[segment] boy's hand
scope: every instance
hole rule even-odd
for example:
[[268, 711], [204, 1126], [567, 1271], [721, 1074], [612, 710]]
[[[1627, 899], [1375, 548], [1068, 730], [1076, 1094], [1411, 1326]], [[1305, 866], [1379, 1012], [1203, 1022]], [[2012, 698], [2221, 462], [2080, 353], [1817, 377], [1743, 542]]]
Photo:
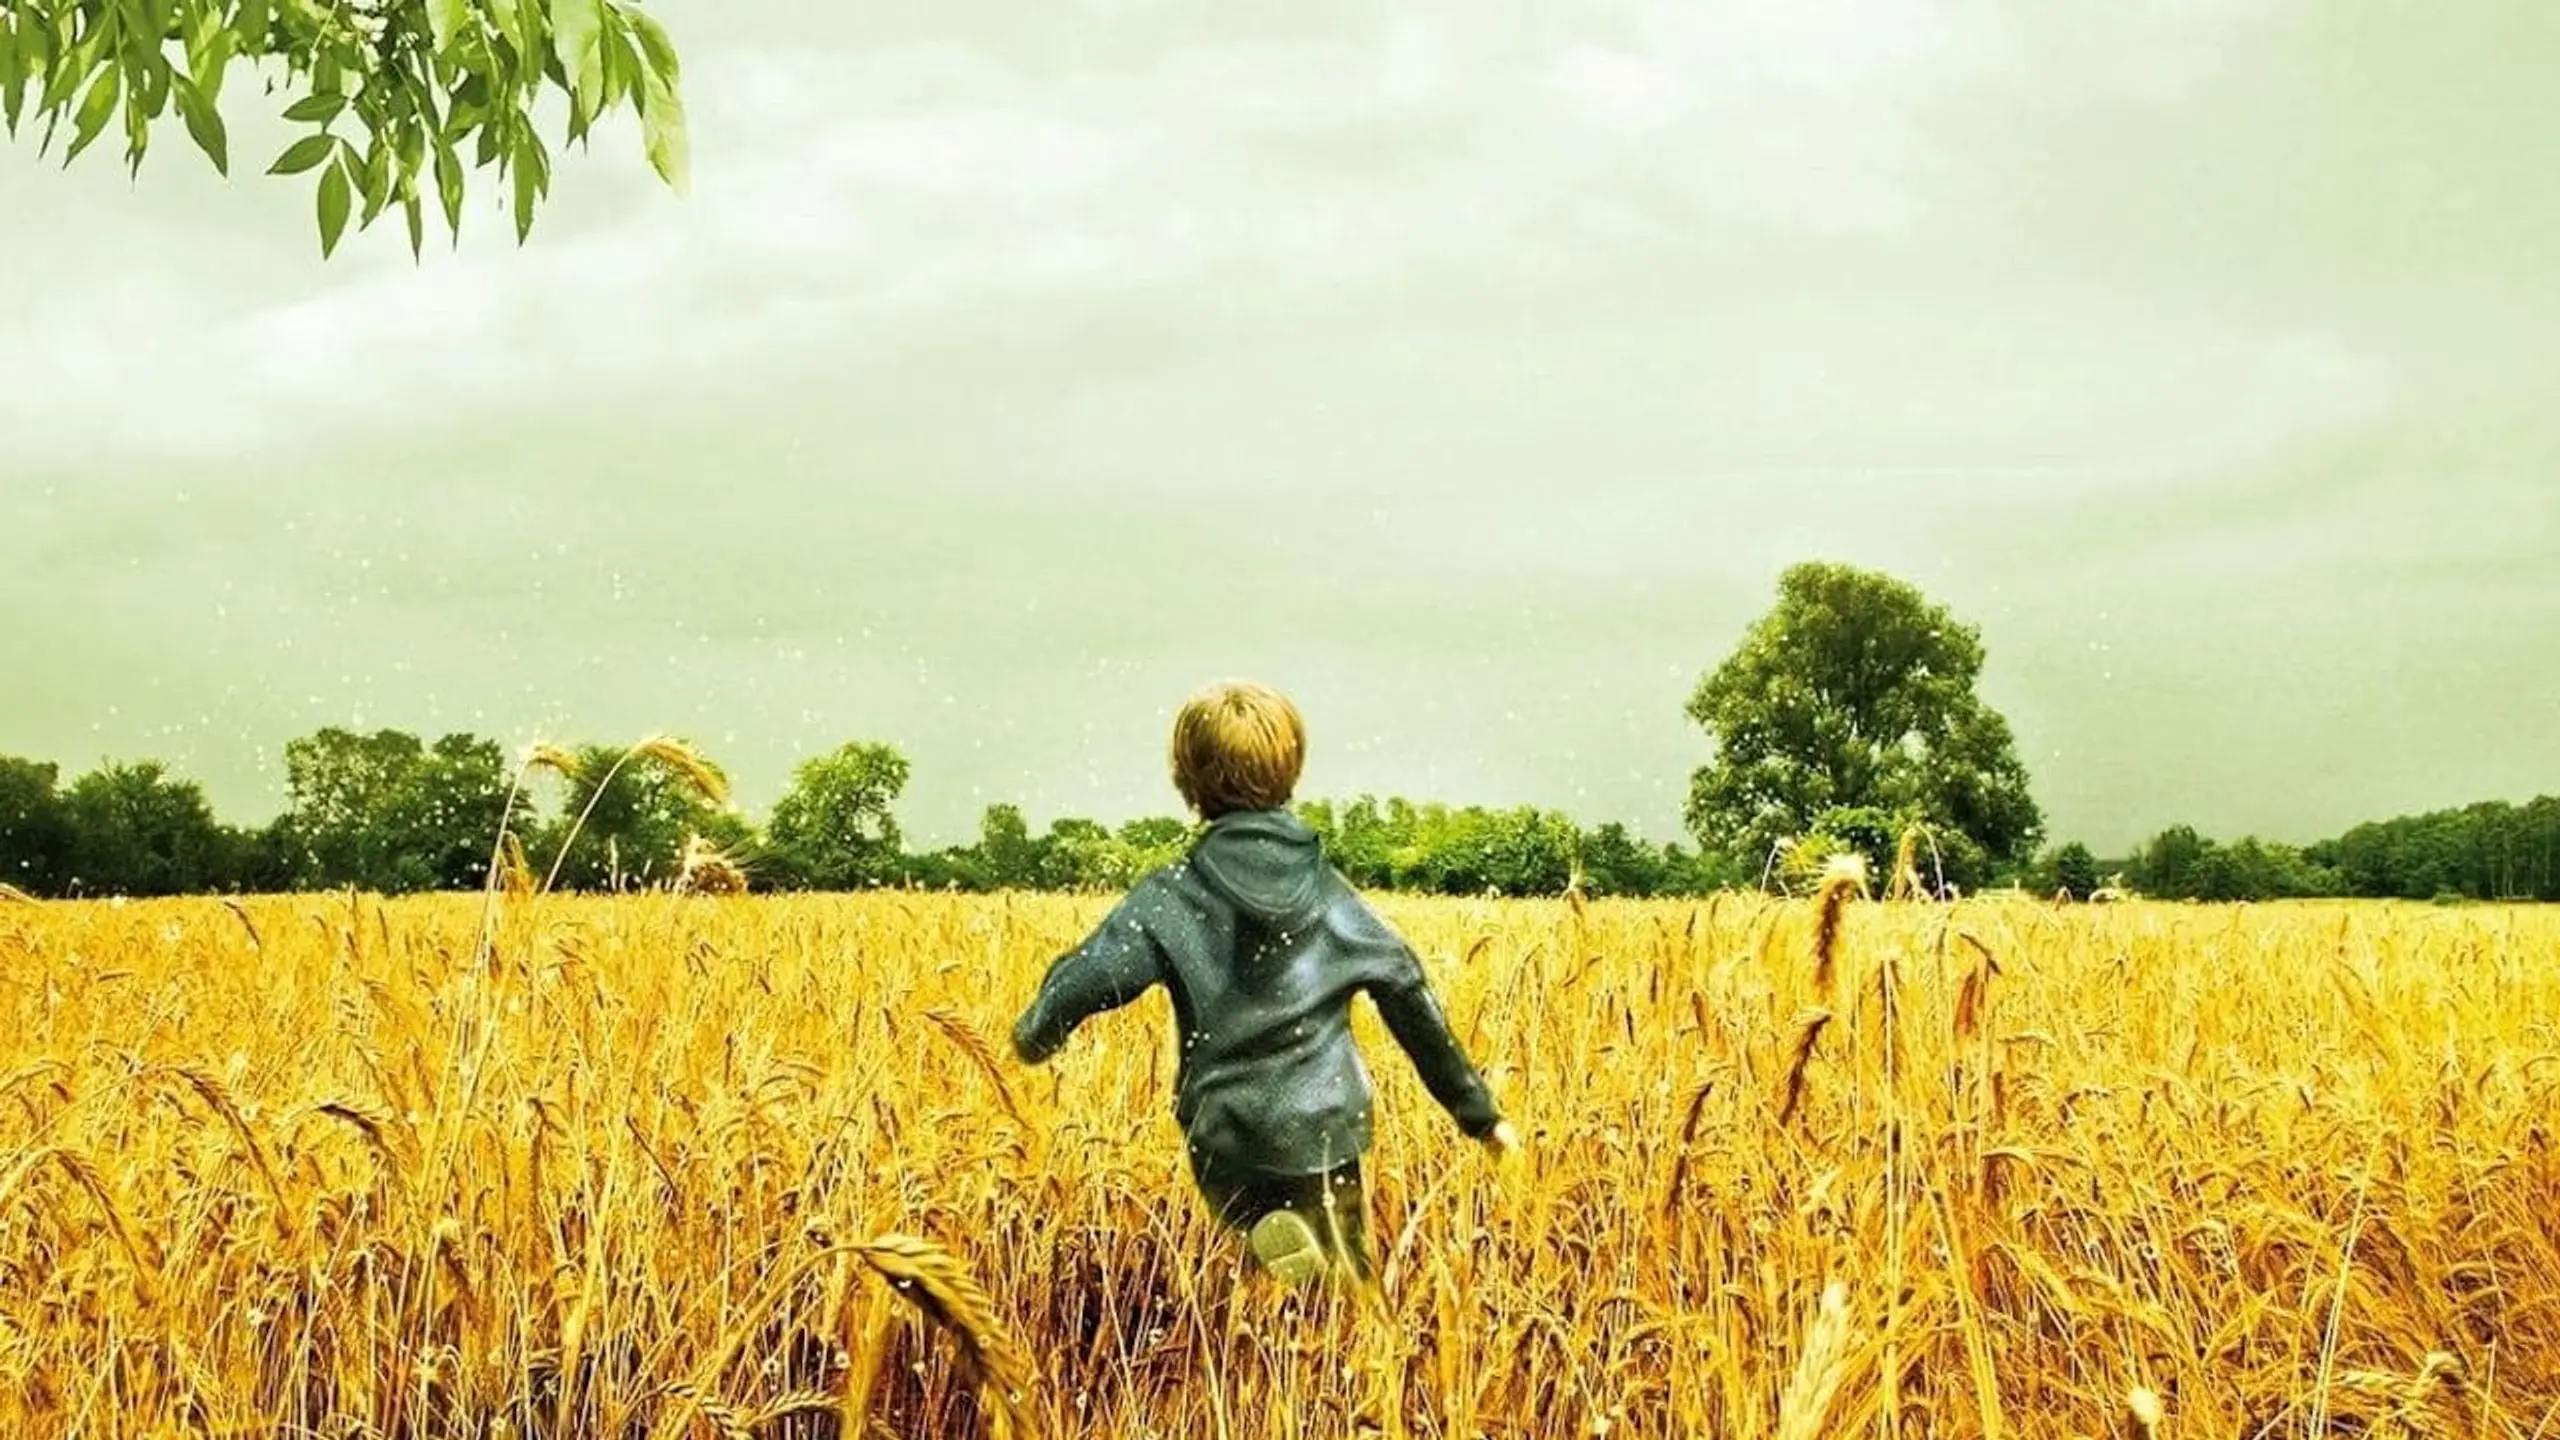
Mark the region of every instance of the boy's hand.
[[1497, 1188], [1506, 1205], [1517, 1204], [1526, 1188], [1527, 1166], [1520, 1136], [1512, 1124], [1505, 1119], [1480, 1139], [1493, 1163]]

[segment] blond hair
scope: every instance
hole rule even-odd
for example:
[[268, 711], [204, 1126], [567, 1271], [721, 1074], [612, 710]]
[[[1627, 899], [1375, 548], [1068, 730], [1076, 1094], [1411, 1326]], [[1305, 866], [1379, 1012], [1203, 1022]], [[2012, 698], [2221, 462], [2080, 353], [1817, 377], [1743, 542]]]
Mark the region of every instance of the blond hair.
[[1253, 682], [1233, 681], [1210, 685], [1191, 696], [1179, 710], [1172, 732], [1171, 761], [1174, 783], [1185, 800], [1206, 820], [1236, 810], [1280, 808], [1290, 800], [1304, 763], [1305, 723], [1293, 703], [1274, 689]]

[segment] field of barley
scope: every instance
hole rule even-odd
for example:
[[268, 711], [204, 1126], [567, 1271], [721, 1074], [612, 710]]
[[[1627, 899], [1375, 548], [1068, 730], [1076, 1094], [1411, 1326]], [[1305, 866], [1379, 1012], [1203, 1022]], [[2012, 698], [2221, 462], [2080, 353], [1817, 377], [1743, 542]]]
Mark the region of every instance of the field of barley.
[[1381, 1112], [1371, 1197], [1386, 1286], [1374, 1309], [1283, 1294], [1244, 1272], [1189, 1192], [1171, 1119], [1170, 1012], [1160, 993], [1093, 1023], [1047, 1068], [1017, 1066], [1005, 1035], [1050, 957], [1082, 936], [1107, 900], [881, 894], [834, 898], [277, 899], [0, 905], [0, 1435], [80, 1437], [914, 1436], [1320, 1437], [2560, 1436], [2560, 916], [2520, 908], [2052, 906], [2022, 901], [1591, 903], [1384, 899], [1530, 1144], [1517, 1170], [1462, 1142], [1364, 1011]]

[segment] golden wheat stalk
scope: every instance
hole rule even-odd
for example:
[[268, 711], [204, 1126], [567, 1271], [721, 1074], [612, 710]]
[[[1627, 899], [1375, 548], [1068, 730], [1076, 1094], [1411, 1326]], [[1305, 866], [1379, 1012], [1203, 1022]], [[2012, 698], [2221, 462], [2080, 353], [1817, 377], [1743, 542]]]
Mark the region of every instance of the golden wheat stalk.
[[2432, 1411], [2439, 1397], [2459, 1397], [2467, 1389], [2467, 1372], [2459, 1358], [2446, 1351], [2432, 1351], [2424, 1358], [2417, 1373], [2409, 1377], [2386, 1371], [2349, 1369], [2336, 1372], [2329, 1391], [2359, 1396], [2388, 1407], [2368, 1431], [2374, 1436], [2421, 1437], [2442, 1432], [2442, 1418]]
[[1905, 828], [1900, 837], [1893, 862], [1893, 869], [1888, 888], [1888, 900], [1911, 900], [1920, 897], [1924, 884], [1916, 866], [1917, 847], [1922, 834], [1921, 827], [1914, 825]]
[[1782, 1398], [1776, 1440], [1818, 1440], [1829, 1435], [1828, 1414], [1847, 1377], [1853, 1342], [1845, 1282], [1834, 1281], [1825, 1289], [1807, 1329], [1804, 1347]]
[[[622, 752], [594, 783], [579, 814], [566, 831], [541, 888], [547, 893], [556, 887], [559, 875], [576, 841], [618, 775], [635, 761], [649, 761], [689, 785], [704, 800], [715, 807], [726, 807], [731, 797], [726, 773], [689, 744], [671, 735], [649, 735]], [[572, 758], [563, 773], [583, 782], [584, 772]]]
[[736, 857], [698, 833], [688, 832], [679, 851], [677, 873], [672, 889], [683, 894], [709, 896], [740, 895], [747, 893], [749, 885], [745, 868]]
[[959, 1343], [965, 1359], [978, 1377], [1003, 1434], [1018, 1440], [1032, 1440], [1038, 1433], [1031, 1421], [1031, 1403], [1036, 1374], [1027, 1354], [995, 1314], [991, 1301], [963, 1264], [940, 1246], [916, 1237], [888, 1233], [855, 1247], [856, 1253], [898, 1293]]
[[646, 737], [633, 746], [628, 757], [652, 761], [691, 786], [701, 798], [714, 807], [724, 807], [730, 803], [730, 783], [723, 769], [687, 742], [672, 736], [660, 734]]
[[194, 1066], [170, 1066], [166, 1072], [202, 1099], [231, 1132], [265, 1184], [273, 1201], [277, 1225], [288, 1238], [298, 1230], [297, 1216], [280, 1177], [252, 1129], [243, 1110], [229, 1090], [219, 1079]]
[[0, 1189], [0, 1196], [5, 1196], [33, 1165], [50, 1161], [89, 1195], [133, 1268], [136, 1289], [147, 1305], [159, 1295], [163, 1278], [155, 1260], [146, 1255], [125, 1211], [117, 1201], [101, 1173], [87, 1155], [70, 1147], [57, 1146], [36, 1150]]
[[520, 772], [528, 775], [537, 770], [546, 770], [566, 781], [574, 782], [583, 777], [584, 767], [579, 758], [574, 752], [553, 743], [537, 741], [527, 747], [520, 765]]
[[700, 1415], [709, 1422], [721, 1440], [755, 1440], [759, 1418], [723, 1401], [692, 1384], [679, 1382], [666, 1387], [663, 1394]]
[[263, 953], [265, 947], [262, 934], [246, 908], [238, 898], [226, 896], [222, 898], [222, 904], [235, 918], [246, 933], [253, 951]]
[[963, 1019], [947, 1010], [937, 1008], [926, 1012], [925, 1018], [967, 1056], [990, 1082], [1003, 1109], [1027, 1134], [1033, 1128], [1018, 1104], [992, 1046]]
[[533, 893], [535, 886], [531, 865], [520, 837], [511, 829], [502, 833], [499, 858], [493, 877], [501, 893], [511, 900], [525, 899]]
[[1697, 1085], [1687, 1103], [1684, 1121], [1680, 1131], [1674, 1165], [1664, 1194], [1663, 1209], [1667, 1216], [1675, 1212], [1685, 1191], [1692, 1146], [1708, 1100], [1716, 1082], [1711, 1078]]
[[1815, 902], [1816, 918], [1813, 939], [1813, 982], [1817, 996], [1826, 1006], [1836, 999], [1836, 967], [1841, 945], [1845, 908], [1852, 895], [1864, 891], [1864, 862], [1854, 854], [1837, 857], [1828, 866]]
[[1831, 1011], [1814, 1005], [1799, 1012], [1792, 1024], [1786, 1048], [1789, 1055], [1778, 1116], [1779, 1123], [1785, 1124], [1796, 1111], [1802, 1097], [1807, 1069], [1823, 1030], [1833, 1018]]
[[413, 1145], [397, 1119], [387, 1107], [352, 1097], [341, 1096], [313, 1104], [307, 1113], [337, 1119], [357, 1131], [365, 1140], [387, 1173], [404, 1175], [412, 1159]]
[[849, 1296], [839, 1296], [838, 1326], [845, 1351], [847, 1373], [837, 1415], [839, 1435], [862, 1435], [887, 1358], [894, 1324], [901, 1311], [897, 1303], [884, 1295], [865, 1306], [852, 1305]]
[[56, 1093], [67, 1097], [67, 1090], [62, 1079], [70, 1073], [69, 1067], [59, 1060], [48, 1056], [35, 1059], [0, 1077], [0, 1098], [13, 1094], [19, 1087], [42, 1077], [51, 1077]]

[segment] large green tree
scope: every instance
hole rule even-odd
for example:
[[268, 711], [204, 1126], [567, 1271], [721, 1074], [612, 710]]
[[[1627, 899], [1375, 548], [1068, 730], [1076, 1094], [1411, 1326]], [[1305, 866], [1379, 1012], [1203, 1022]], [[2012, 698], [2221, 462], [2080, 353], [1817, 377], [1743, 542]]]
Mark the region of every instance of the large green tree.
[[458, 242], [469, 173], [492, 168], [508, 186], [520, 244], [552, 182], [553, 148], [537, 118], [548, 90], [566, 99], [553, 123], [559, 144], [581, 143], [598, 117], [626, 104], [638, 113], [648, 159], [669, 185], [682, 189], [687, 175], [687, 135], [678, 56], [662, 25], [626, 0], [0, 0], [0, 112], [14, 137], [25, 124], [40, 124], [47, 151], [66, 126], [65, 164], [111, 131], [122, 138], [127, 166], [138, 173], [156, 124], [172, 111], [217, 170], [229, 174], [231, 146], [224, 104], [226, 81], [246, 68], [285, 104], [284, 119], [309, 128], [269, 165], [270, 173], [314, 176], [317, 223], [324, 255], [333, 252], [351, 221], [364, 228], [392, 209], [401, 211], [413, 251], [421, 248], [431, 204]]
[[2062, 846], [2053, 854], [2052, 877], [2055, 889], [2077, 900], [2088, 900], [2103, 884], [2095, 855], [2084, 843], [2073, 841]]
[[409, 732], [385, 729], [367, 735], [331, 726], [286, 744], [289, 807], [276, 825], [301, 885], [350, 886], [386, 893], [475, 888], [483, 882], [506, 802], [508, 782], [504, 755], [496, 743], [466, 734], [444, 736], [431, 747]]
[[986, 883], [991, 888], [1035, 888], [1041, 883], [1047, 852], [1040, 840], [1032, 836], [1020, 806], [1000, 801], [987, 806], [982, 813], [979, 839], [973, 853]]
[[896, 749], [884, 744], [853, 742], [801, 763], [789, 791], [776, 803], [766, 831], [770, 857], [786, 883], [808, 888], [849, 889], [890, 879], [897, 871], [903, 838], [892, 808], [908, 781], [911, 765]]
[[172, 778], [158, 761], [110, 764], [79, 778], [64, 795], [64, 808], [74, 836], [70, 888], [85, 894], [165, 896], [223, 888], [230, 878], [232, 854], [240, 839], [218, 824], [199, 785]]
[[616, 889], [669, 882], [677, 874], [686, 837], [698, 834], [725, 849], [740, 843], [744, 830], [727, 808], [727, 781], [718, 768], [680, 742], [654, 739], [629, 748], [589, 744], [571, 750], [561, 811], [528, 848], [548, 865], [544, 878], [572, 889]]
[[2042, 824], [2006, 721], [1976, 693], [1984, 656], [1979, 634], [1901, 579], [1842, 565], [1810, 562], [1784, 572], [1774, 607], [1751, 626], [1739, 647], [1697, 687], [1686, 711], [1715, 745], [1714, 756], [1693, 778], [1686, 820], [1702, 844], [1755, 865], [1783, 844], [1822, 834], [1866, 848], [1870, 832], [1926, 823], [1935, 842], [1922, 861], [1960, 884], [1977, 885], [1995, 867], [2028, 859]]
[[52, 763], [0, 756], [0, 881], [35, 894], [56, 894], [68, 873], [72, 857], [72, 829], [58, 786], [58, 767]]

